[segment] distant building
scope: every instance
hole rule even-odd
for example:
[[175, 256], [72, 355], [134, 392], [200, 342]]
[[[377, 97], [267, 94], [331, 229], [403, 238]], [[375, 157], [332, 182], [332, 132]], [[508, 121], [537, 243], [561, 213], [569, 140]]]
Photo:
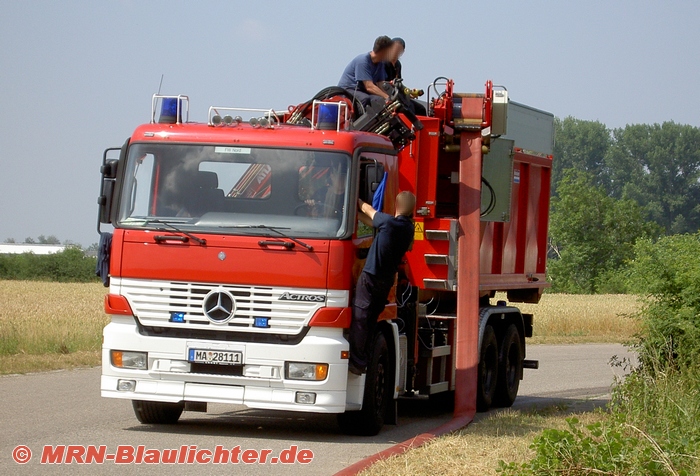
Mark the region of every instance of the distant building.
[[0, 254], [13, 254], [32, 253], [38, 255], [46, 255], [60, 252], [66, 249], [67, 245], [39, 244], [13, 243], [4, 243], [0, 245]]

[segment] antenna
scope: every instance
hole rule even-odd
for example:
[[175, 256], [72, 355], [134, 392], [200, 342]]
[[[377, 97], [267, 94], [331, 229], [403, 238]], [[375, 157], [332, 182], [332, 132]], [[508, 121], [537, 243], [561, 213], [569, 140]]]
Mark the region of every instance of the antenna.
[[158, 92], [157, 94], [160, 95], [163, 81], [164, 77], [164, 74], [161, 74], [161, 77]]

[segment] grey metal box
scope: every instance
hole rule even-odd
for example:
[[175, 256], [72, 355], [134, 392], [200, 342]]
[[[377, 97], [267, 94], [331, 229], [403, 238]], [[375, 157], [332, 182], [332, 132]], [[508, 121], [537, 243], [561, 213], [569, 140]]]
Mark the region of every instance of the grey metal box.
[[507, 118], [507, 133], [500, 138], [513, 140], [516, 147], [528, 153], [535, 153], [535, 155], [552, 155], [554, 146], [554, 115], [516, 102], [511, 101], [508, 103]]
[[493, 190], [493, 199], [490, 188], [482, 182], [481, 199], [481, 209], [483, 215], [490, 207], [492, 209], [481, 217], [481, 221], [498, 221], [505, 222], [510, 221], [510, 216], [512, 193], [513, 171], [513, 155], [514, 140], [496, 139], [491, 141], [490, 152], [483, 157], [483, 164], [482, 175], [484, 180], [488, 182]]

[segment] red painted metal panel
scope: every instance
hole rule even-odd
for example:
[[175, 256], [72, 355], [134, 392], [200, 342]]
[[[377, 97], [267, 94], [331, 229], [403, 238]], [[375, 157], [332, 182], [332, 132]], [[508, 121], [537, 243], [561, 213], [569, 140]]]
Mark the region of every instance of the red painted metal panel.
[[361, 146], [385, 148], [389, 152], [393, 152], [393, 146], [387, 138], [372, 133], [328, 130], [301, 129], [297, 126], [279, 125], [271, 129], [259, 128], [254, 128], [245, 123], [234, 127], [216, 127], [205, 124], [185, 123], [187, 124], [145, 124], [138, 127], [132, 135], [131, 142], [157, 142], [219, 144], [245, 144], [249, 146], [268, 146], [302, 148], [311, 148], [352, 151]]
[[449, 231], [452, 219], [431, 219], [415, 218], [417, 232], [414, 235], [414, 240], [413, 249], [406, 256], [408, 265], [406, 271], [408, 277], [415, 286], [423, 287], [423, 279], [447, 279], [447, 267], [443, 265], [427, 265], [424, 257], [427, 254], [443, 254], [445, 255], [449, 253], [449, 241], [445, 241], [427, 240], [425, 230], [442, 230]]
[[331, 241], [329, 245], [327, 289], [350, 290], [354, 285], [353, 274], [347, 270], [353, 270], [353, 265], [356, 259], [355, 249], [351, 241]]
[[121, 276], [121, 267], [123, 248], [122, 250], [123, 244], [124, 230], [119, 229], [115, 229], [113, 233], [112, 243], [110, 257], [110, 276]]
[[156, 233], [147, 231], [129, 230], [124, 233], [121, 273], [122, 277], [166, 280], [240, 284], [247, 285], [304, 287], [322, 289], [326, 287], [329, 256], [329, 242], [325, 240], [304, 240], [315, 248], [313, 252], [298, 247], [292, 250], [261, 248], [258, 244], [259, 238], [253, 237], [207, 235], [207, 246], [202, 246], [196, 243], [165, 242], [157, 244], [153, 237]]
[[518, 219], [516, 233], [515, 268], [515, 273], [524, 273], [525, 253], [527, 238], [528, 213], [529, 209], [528, 196], [529, 188], [530, 168], [528, 163], [520, 163], [520, 184], [518, 196], [513, 198], [518, 201]]
[[[437, 171], [439, 144], [439, 121], [436, 119], [421, 119], [425, 127], [420, 131], [422, 139], [419, 145], [419, 152], [421, 159], [418, 164], [417, 199], [417, 209], [421, 209], [426, 210], [422, 216], [429, 218], [435, 217], [437, 184]], [[426, 156], [430, 160], [423, 160]]]
[[502, 272], [503, 258], [504, 222], [494, 222], [491, 227], [493, 231], [492, 244], [492, 265], [491, 274], [499, 274]]
[[400, 166], [399, 177], [399, 189], [412, 191], [416, 196], [418, 210], [424, 210], [420, 216], [426, 218], [431, 218], [435, 216], [436, 201], [439, 140], [439, 132], [440, 124], [438, 119], [432, 118], [420, 118], [424, 128], [416, 133], [416, 140], [400, 152], [399, 157]]
[[546, 266], [546, 261], [548, 250], [548, 235], [549, 213], [549, 208], [551, 188], [551, 167], [541, 167], [541, 185], [538, 210], [538, 242], [537, 263], [536, 267], [537, 273], [545, 274]]
[[514, 182], [512, 186], [511, 222], [496, 222], [482, 223], [481, 259], [480, 268], [481, 272], [480, 285], [482, 291], [539, 288], [548, 286], [545, 275], [547, 246], [551, 171], [552, 159], [525, 154], [517, 149], [514, 164]]

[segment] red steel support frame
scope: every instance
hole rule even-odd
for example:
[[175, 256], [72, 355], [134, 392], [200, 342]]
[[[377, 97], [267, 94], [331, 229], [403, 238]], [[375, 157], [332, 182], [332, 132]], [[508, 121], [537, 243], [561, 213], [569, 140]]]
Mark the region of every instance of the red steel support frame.
[[479, 304], [480, 252], [480, 225], [482, 154], [482, 143], [480, 131], [461, 133], [461, 142], [459, 177], [459, 230], [458, 249], [459, 263], [457, 279], [457, 306], [455, 359], [456, 359], [454, 418], [471, 422], [476, 412], [476, 401], [478, 370], [478, 326]]
[[412, 448], [420, 446], [438, 436], [461, 429], [472, 421], [476, 412], [476, 402], [478, 367], [478, 337], [480, 254], [480, 228], [482, 153], [482, 143], [480, 132], [466, 132], [461, 134], [459, 209], [459, 226], [458, 253], [459, 259], [458, 278], [455, 361], [456, 368], [455, 381], [455, 408], [452, 420], [428, 432], [416, 436], [370, 456], [336, 473], [335, 476], [349, 476], [356, 475], [378, 461], [403, 453]]

